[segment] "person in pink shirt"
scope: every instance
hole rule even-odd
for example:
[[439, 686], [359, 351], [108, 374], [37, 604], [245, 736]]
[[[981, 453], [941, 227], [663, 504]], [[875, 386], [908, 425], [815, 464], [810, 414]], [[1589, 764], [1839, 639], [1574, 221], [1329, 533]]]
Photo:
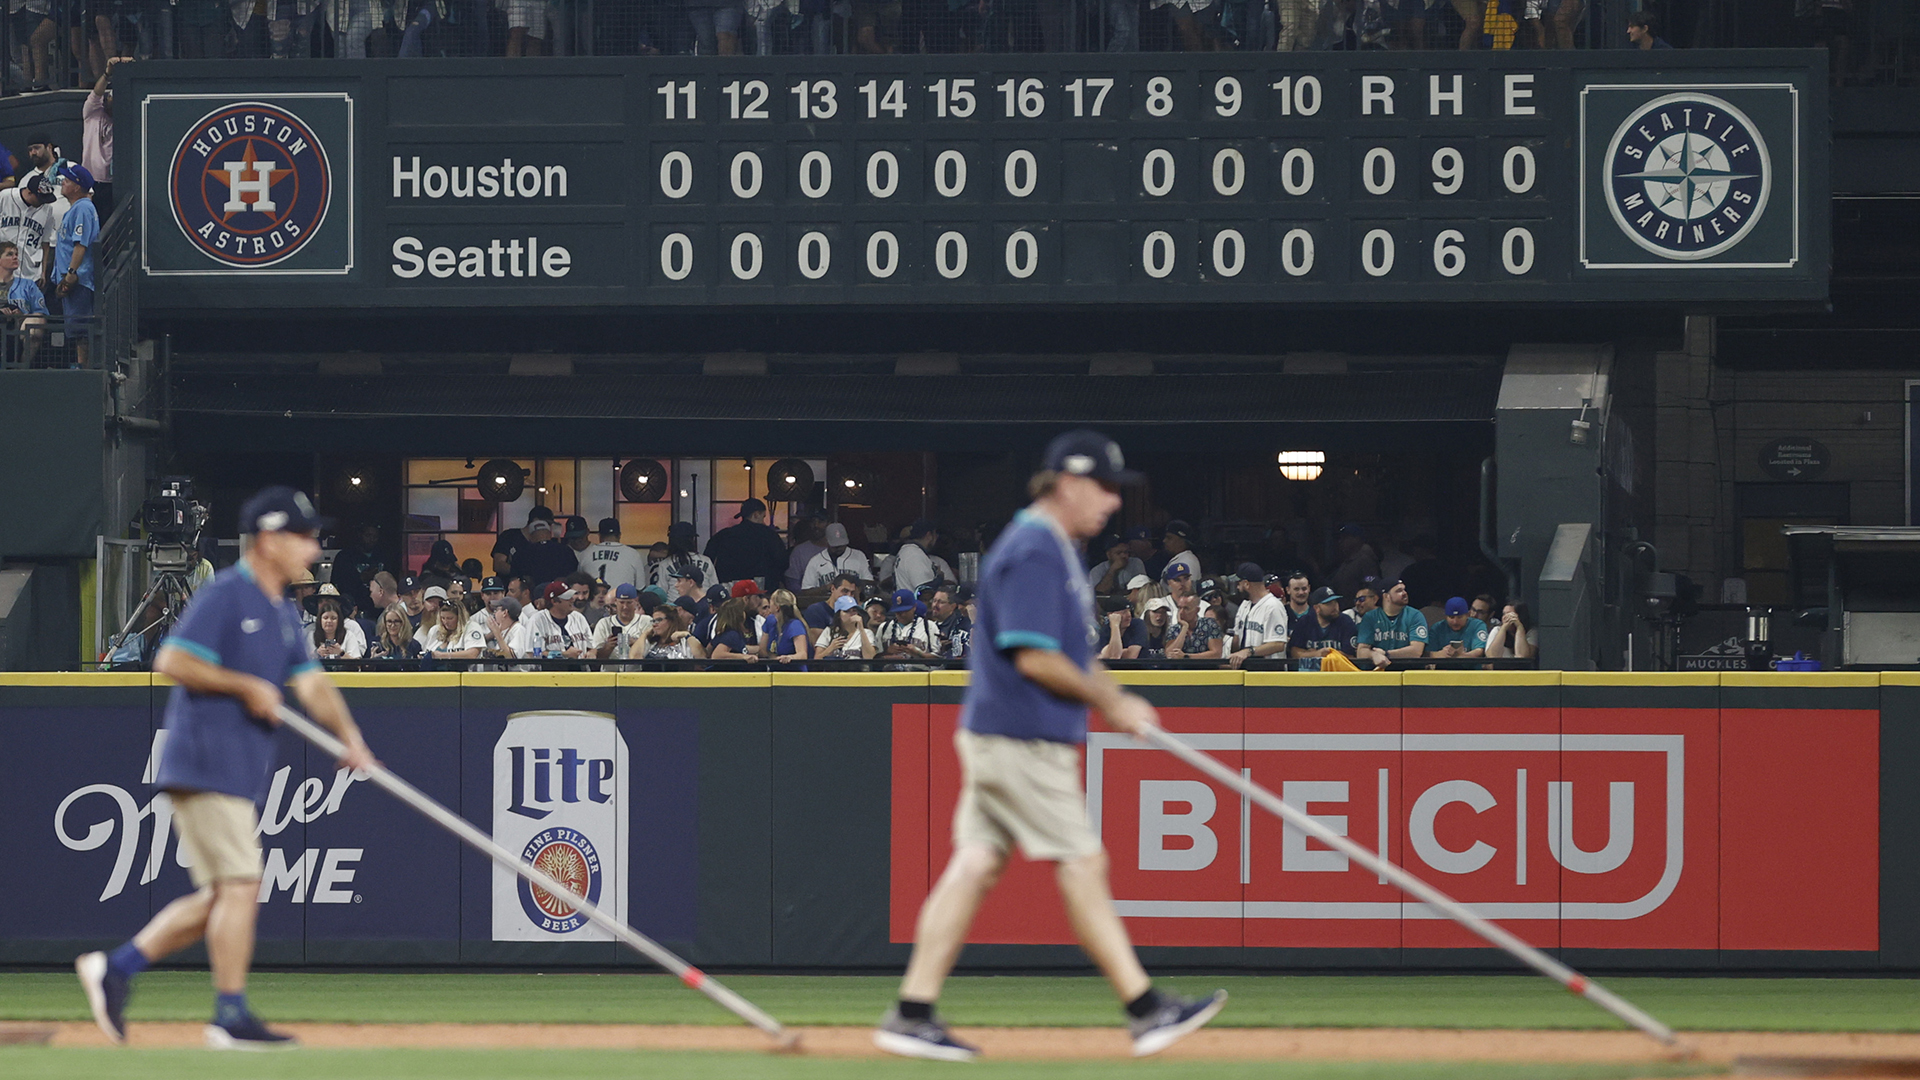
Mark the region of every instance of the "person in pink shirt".
[[94, 200], [101, 220], [105, 221], [113, 210], [113, 151], [112, 92], [108, 87], [113, 68], [118, 64], [130, 61], [130, 57], [110, 57], [106, 62], [106, 68], [89, 94], [83, 106], [83, 132], [82, 163], [95, 179]]

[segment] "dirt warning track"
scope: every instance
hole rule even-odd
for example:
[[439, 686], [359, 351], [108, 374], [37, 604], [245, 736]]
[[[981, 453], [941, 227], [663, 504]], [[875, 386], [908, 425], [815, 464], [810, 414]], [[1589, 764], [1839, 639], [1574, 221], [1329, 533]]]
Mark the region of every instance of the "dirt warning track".
[[[1637, 1033], [1503, 1030], [1214, 1028], [1198, 1032], [1167, 1052], [1168, 1057], [1221, 1060], [1295, 1059], [1400, 1061], [1421, 1060], [1628, 1063], [1672, 1060], [1672, 1053]], [[764, 1037], [746, 1028], [701, 1025], [288, 1023], [280, 1026], [314, 1048], [711, 1050], [715, 1051], [763, 1051], [770, 1045]], [[1706, 1063], [1732, 1064], [1738, 1057], [1920, 1059], [1920, 1034], [1702, 1033], [1682, 1036]], [[1118, 1028], [1022, 1028], [955, 1028], [993, 1058], [1015, 1060], [1128, 1058], [1128, 1041]], [[801, 1028], [805, 1053], [833, 1057], [878, 1057], [867, 1027], [836, 1026]], [[144, 1048], [200, 1047], [201, 1023], [133, 1023], [129, 1045]], [[90, 1023], [52, 1024], [54, 1046], [103, 1046], [108, 1042]]]

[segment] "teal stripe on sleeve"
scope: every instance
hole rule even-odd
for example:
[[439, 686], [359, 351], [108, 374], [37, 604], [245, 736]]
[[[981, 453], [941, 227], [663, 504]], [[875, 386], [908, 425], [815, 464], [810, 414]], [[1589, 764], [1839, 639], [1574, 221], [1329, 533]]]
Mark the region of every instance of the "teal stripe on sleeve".
[[204, 645], [175, 636], [164, 641], [162, 646], [178, 649], [206, 662], [217, 666], [221, 664], [221, 658], [217, 652]]
[[996, 635], [994, 642], [996, 649], [1005, 650], [1023, 648], [1036, 648], [1051, 651], [1061, 651], [1062, 647], [1058, 640], [1043, 634], [1027, 631], [1006, 631]]
[[322, 666], [317, 660], [312, 660], [301, 664], [293, 668], [289, 673], [289, 678], [296, 677], [311, 672], [324, 670]]

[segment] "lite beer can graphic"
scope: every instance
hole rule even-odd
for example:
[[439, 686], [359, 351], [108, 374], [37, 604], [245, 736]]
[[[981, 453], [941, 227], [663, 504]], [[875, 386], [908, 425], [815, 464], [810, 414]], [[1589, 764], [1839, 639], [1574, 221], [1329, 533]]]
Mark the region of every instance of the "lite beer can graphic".
[[[622, 922], [627, 919], [627, 836], [629, 769], [627, 746], [610, 714], [558, 711], [513, 714], [495, 746], [493, 757], [493, 835], [499, 843], [562, 882]], [[492, 937], [497, 941], [609, 940], [612, 936], [590, 923], [574, 906], [497, 865], [493, 868]]]

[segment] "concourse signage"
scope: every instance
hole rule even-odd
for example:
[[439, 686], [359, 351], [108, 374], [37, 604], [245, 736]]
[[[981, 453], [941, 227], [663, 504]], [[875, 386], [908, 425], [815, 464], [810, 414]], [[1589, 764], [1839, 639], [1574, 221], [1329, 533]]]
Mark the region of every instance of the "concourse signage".
[[127, 69], [140, 162], [142, 303], [151, 309], [701, 307], [1419, 303], [1810, 303], [1827, 297], [1829, 231], [1824, 58], [1816, 52], [1160, 54], [688, 58], [173, 64]]

